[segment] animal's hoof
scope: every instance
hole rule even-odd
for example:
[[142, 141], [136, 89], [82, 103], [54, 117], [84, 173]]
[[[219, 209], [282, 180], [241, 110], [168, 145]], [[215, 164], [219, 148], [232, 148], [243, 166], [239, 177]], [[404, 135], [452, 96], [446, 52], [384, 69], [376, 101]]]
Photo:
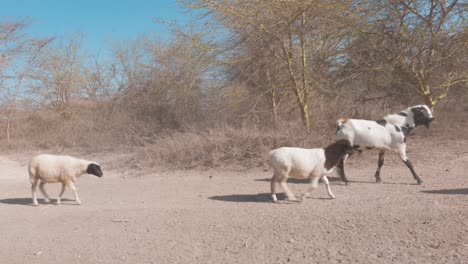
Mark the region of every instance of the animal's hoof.
[[33, 206], [39, 206], [39, 204], [37, 203], [33, 203]]
[[82, 203], [82, 202], [78, 200], [76, 201], [77, 205], [81, 205]]
[[377, 179], [376, 182], [377, 183], [382, 183], [382, 180], [381, 179]]
[[417, 181], [417, 184], [420, 185], [424, 182], [422, 181]]
[[277, 199], [276, 194], [272, 194], [271, 196], [274, 203], [278, 202], [277, 201]]
[[50, 204], [51, 203], [50, 199], [44, 199], [44, 201], [45, 203]]
[[330, 199], [335, 199], [336, 197], [334, 195], [330, 195]]

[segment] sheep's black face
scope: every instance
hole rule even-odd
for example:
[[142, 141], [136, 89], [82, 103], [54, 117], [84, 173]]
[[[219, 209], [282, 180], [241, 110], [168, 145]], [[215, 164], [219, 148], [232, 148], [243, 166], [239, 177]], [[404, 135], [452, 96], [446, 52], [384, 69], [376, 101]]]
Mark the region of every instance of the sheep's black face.
[[433, 115], [430, 109], [425, 105], [419, 105], [421, 106], [416, 106], [411, 108], [413, 115], [415, 126], [424, 125], [429, 128], [429, 125], [434, 119]]
[[94, 176], [102, 177], [103, 175], [103, 173], [100, 166], [98, 164], [92, 163], [89, 166], [88, 164], [87, 173], [89, 174], [96, 175]]

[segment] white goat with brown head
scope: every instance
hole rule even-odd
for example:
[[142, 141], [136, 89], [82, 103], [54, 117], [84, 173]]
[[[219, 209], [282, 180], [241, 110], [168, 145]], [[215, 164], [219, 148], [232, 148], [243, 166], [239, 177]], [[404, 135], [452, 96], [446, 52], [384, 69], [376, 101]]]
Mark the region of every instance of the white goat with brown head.
[[269, 154], [270, 163], [273, 169], [273, 176], [271, 180], [271, 195], [274, 202], [277, 202], [276, 191], [276, 182], [279, 182], [286, 193], [288, 199], [293, 201], [297, 200], [287, 185], [287, 180], [289, 177], [301, 179], [311, 179], [311, 186], [303, 195], [301, 199], [309, 195], [310, 192], [318, 187], [318, 182], [320, 178], [325, 184], [330, 198], [335, 198], [330, 188], [328, 180], [326, 176], [333, 171], [338, 162], [343, 156], [352, 152], [353, 148], [348, 140], [339, 140], [325, 148], [319, 148], [309, 149], [289, 147], [284, 147], [272, 150]]

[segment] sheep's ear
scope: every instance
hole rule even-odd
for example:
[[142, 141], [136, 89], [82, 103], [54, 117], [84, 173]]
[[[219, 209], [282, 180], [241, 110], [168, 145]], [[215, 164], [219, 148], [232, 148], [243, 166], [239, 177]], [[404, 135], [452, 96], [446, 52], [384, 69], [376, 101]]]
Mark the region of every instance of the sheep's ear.
[[92, 174], [98, 176], [98, 177], [102, 177], [103, 175], [103, 173], [99, 165], [94, 163], [92, 163], [88, 165], [87, 172], [88, 174]]

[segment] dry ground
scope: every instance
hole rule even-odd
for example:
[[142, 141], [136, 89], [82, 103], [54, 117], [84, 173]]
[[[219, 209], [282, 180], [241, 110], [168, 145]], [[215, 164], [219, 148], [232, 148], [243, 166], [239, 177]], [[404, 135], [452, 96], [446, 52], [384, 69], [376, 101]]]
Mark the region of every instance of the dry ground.
[[[347, 187], [331, 176], [332, 189], [338, 198], [329, 200], [323, 186], [303, 203], [272, 203], [268, 194], [271, 171], [230, 172], [221, 169], [202, 171], [170, 171], [146, 175], [122, 174], [111, 170], [103, 163], [105, 175], [100, 179], [90, 175], [83, 176], [77, 183], [78, 191], [83, 204], [77, 207], [72, 200], [67, 200], [60, 206], [42, 203], [37, 207], [31, 206], [31, 198], [26, 166], [27, 156], [0, 156], [0, 263], [230, 263], [468, 263], [468, 146], [468, 141], [436, 141], [426, 139], [410, 142], [408, 155], [424, 181], [422, 186], [417, 186], [408, 169], [393, 155], [388, 155], [381, 174], [384, 184], [375, 184], [373, 176], [377, 161], [377, 153], [366, 153], [352, 158], [348, 164], [348, 176], [353, 182]], [[298, 195], [308, 185], [294, 180], [289, 186]], [[52, 198], [58, 194], [59, 185], [46, 185]], [[71, 191], [66, 190], [65, 198], [73, 198]]]

